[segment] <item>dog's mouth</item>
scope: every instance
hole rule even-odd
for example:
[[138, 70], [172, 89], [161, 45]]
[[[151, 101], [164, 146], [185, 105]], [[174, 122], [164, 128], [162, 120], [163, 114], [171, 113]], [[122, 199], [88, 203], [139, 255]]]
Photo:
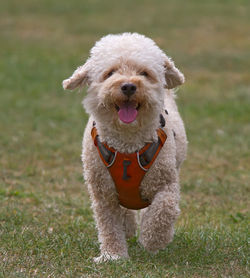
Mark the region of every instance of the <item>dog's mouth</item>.
[[120, 105], [115, 104], [115, 107], [118, 113], [119, 118], [122, 122], [127, 124], [131, 123], [135, 121], [138, 113], [139, 107], [140, 109], [140, 104], [137, 104], [133, 102], [127, 101], [125, 102], [124, 102]]

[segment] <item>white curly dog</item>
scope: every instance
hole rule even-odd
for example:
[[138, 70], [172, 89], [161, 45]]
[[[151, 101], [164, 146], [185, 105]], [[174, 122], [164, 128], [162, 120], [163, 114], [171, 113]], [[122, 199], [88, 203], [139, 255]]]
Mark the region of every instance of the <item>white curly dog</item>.
[[70, 90], [87, 85], [88, 89], [83, 104], [90, 117], [84, 133], [82, 156], [84, 176], [91, 198], [93, 211], [97, 226], [101, 253], [99, 257], [95, 258], [95, 262], [100, 262], [128, 257], [126, 238], [135, 236], [137, 231], [136, 210], [141, 209], [139, 235], [139, 241], [146, 250], [155, 253], [172, 241], [174, 233], [174, 223], [179, 213], [180, 188], [179, 183], [179, 168], [186, 156], [187, 142], [184, 126], [177, 109], [173, 88], [184, 83], [184, 76], [175, 66], [174, 62], [150, 39], [137, 33], [125, 33], [116, 35], [108, 35], [99, 40], [91, 50], [90, 55], [85, 64], [76, 69], [71, 77], [63, 81], [63, 87]]

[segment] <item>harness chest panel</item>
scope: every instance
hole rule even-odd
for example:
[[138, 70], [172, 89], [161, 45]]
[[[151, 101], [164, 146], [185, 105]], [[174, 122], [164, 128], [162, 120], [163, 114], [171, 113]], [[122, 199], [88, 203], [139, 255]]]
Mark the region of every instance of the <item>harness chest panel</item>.
[[115, 184], [118, 195], [118, 198], [121, 205], [129, 209], [141, 209], [146, 207], [150, 205], [150, 202], [141, 198], [140, 192], [139, 188], [145, 174], [149, 169], [157, 157], [166, 140], [167, 136], [164, 131], [160, 127], [157, 131], [158, 137], [158, 143], [149, 143], [144, 146], [140, 151], [133, 153], [121, 153], [110, 147], [105, 143], [100, 142], [96, 127], [93, 127], [91, 133], [93, 139], [99, 153], [101, 159], [107, 168]]

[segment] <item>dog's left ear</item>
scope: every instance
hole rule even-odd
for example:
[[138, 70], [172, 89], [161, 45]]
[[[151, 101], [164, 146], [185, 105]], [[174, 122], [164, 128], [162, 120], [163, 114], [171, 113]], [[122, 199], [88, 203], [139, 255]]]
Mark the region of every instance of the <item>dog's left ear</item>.
[[165, 65], [164, 64], [165, 70], [166, 88], [171, 89], [176, 87], [184, 83], [185, 82], [185, 78], [183, 74], [176, 68], [174, 63], [170, 58], [166, 58]]
[[66, 91], [66, 89], [72, 90], [78, 87], [82, 86], [86, 84], [88, 84], [88, 72], [87, 68], [88, 62], [85, 63], [85, 64], [77, 68], [72, 75], [72, 76], [67, 79], [64, 80], [62, 84], [63, 84], [63, 87]]

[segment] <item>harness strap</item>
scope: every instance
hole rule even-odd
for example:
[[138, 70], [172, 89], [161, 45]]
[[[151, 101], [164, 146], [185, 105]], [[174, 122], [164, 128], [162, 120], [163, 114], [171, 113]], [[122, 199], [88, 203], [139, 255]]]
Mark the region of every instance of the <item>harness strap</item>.
[[91, 135], [95, 145], [97, 147], [100, 157], [107, 168], [108, 167], [109, 167], [113, 161], [115, 157], [116, 151], [112, 148], [111, 148], [105, 143], [100, 142], [98, 132], [97, 134], [97, 130], [95, 126], [94, 125], [91, 131]]
[[147, 150], [146, 150], [139, 155], [140, 164], [147, 169], [149, 169], [153, 163], [159, 152], [161, 148], [164, 144], [167, 137], [164, 131], [160, 128], [157, 131], [158, 137], [158, 141], [153, 143], [149, 143], [147, 144], [148, 146]]

